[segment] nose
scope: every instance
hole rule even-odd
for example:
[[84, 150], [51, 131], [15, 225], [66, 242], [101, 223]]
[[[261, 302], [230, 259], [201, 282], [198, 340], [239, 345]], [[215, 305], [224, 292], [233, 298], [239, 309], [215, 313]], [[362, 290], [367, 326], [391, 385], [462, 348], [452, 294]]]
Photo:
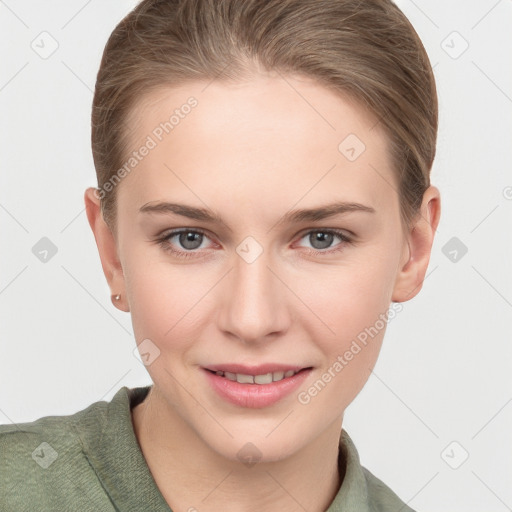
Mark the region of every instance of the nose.
[[221, 301], [221, 310], [218, 317], [219, 327], [225, 334], [231, 335], [248, 344], [264, 342], [283, 334], [288, 330], [290, 323], [290, 314], [286, 298], [289, 293], [284, 283], [285, 279], [277, 277], [277, 273], [266, 254], [264, 251], [256, 260], [249, 263], [235, 253], [233, 268], [226, 277], [220, 292], [222, 297]]

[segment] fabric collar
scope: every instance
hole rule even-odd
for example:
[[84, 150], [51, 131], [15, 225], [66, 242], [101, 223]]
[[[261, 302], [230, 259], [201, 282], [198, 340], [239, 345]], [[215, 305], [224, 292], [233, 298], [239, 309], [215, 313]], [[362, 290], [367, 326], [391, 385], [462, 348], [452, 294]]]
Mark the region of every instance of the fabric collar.
[[[157, 486], [154, 480], [138, 443], [133, 427], [131, 409], [146, 398], [151, 386], [130, 388], [123, 386], [101, 412], [87, 416], [76, 426], [79, 432], [85, 454], [103, 486], [116, 508], [123, 511], [172, 512]], [[363, 512], [370, 512], [367, 481], [361, 465], [358, 453], [348, 433], [343, 428], [340, 436], [339, 451], [340, 474], [344, 476], [341, 487], [326, 512], [338, 512], [352, 510]], [[98, 422], [101, 423], [101, 433], [98, 440]]]

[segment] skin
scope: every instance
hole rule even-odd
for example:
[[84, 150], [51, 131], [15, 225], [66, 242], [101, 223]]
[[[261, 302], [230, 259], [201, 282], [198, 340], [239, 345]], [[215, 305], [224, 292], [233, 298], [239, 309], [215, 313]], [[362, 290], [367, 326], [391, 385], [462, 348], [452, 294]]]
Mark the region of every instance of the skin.
[[[349, 347], [358, 334], [387, 312], [391, 302], [405, 302], [420, 292], [440, 214], [440, 193], [433, 185], [425, 192], [419, 217], [409, 230], [402, 230], [396, 180], [388, 154], [387, 138], [371, 115], [356, 104], [306, 78], [261, 73], [238, 83], [200, 82], [153, 91], [140, 101], [129, 119], [131, 148], [138, 148], [155, 127], [192, 95], [199, 103], [118, 185], [117, 228], [113, 233], [103, 219], [93, 187], [85, 191], [86, 210], [112, 294], [122, 294], [115, 307], [131, 313], [136, 343], [149, 338], [161, 353], [147, 368], [154, 385], [147, 399], [132, 411], [135, 433], [157, 485], [173, 510], [228, 511], [327, 510], [342, 483], [337, 466], [339, 437], [345, 409], [364, 386], [378, 357], [385, 327], [307, 404], [300, 404], [296, 396], [317, 381]], [[223, 362], [250, 364], [277, 362], [314, 368], [299, 390], [266, 409], [251, 409], [227, 403], [210, 388], [200, 367]], [[277, 224], [284, 215], [293, 209], [318, 207], [336, 201], [357, 202], [375, 209], [375, 213], [355, 211], [317, 221]], [[140, 213], [140, 206], [163, 200], [209, 209], [221, 217], [226, 225], [195, 220], [170, 213]], [[202, 229], [208, 236], [200, 237], [190, 258], [179, 258], [154, 241], [178, 228]], [[341, 141], [351, 132], [364, 142], [366, 150], [352, 163], [337, 149]], [[263, 247], [263, 254], [248, 264], [235, 249], [249, 235]], [[261, 451], [261, 460], [251, 468], [241, 463], [236, 454], [249, 441]], [[320, 246], [313, 236], [331, 228], [353, 236], [350, 244], [335, 236]], [[187, 252], [177, 235], [166, 246]]]

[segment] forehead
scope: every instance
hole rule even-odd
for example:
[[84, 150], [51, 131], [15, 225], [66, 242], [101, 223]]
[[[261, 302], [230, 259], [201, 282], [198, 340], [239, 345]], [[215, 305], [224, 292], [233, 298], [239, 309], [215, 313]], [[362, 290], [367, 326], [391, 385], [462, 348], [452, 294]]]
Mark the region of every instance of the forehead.
[[[173, 113], [179, 114], [182, 108], [191, 111], [187, 121], [179, 131], [187, 131], [187, 126], [198, 134], [213, 138], [220, 129], [233, 135], [255, 134], [263, 130], [281, 134], [278, 142], [293, 141], [293, 136], [311, 138], [311, 133], [318, 131], [329, 138], [325, 142], [335, 142], [347, 129], [363, 138], [382, 137], [376, 118], [372, 113], [347, 95], [329, 88], [307, 77], [282, 75], [274, 73], [259, 73], [250, 79], [239, 81], [193, 81], [174, 87], [159, 87], [143, 94], [132, 109], [126, 122], [131, 140], [144, 133], [150, 133], [155, 125], [169, 120]], [[197, 108], [189, 109], [185, 107], [192, 96], [197, 102]], [[375, 132], [370, 136], [369, 131]]]
[[393, 201], [396, 186], [388, 155], [388, 141], [373, 115], [352, 100], [307, 78], [265, 74], [241, 82], [191, 82], [175, 87], [163, 87], [149, 92], [140, 100], [127, 119], [129, 148], [134, 152], [150, 140], [153, 147], [124, 181], [119, 195], [129, 197], [132, 204], [135, 194], [139, 205], [149, 201], [165, 199], [166, 192], [173, 193], [184, 192], [190, 197], [204, 195], [209, 196], [213, 188], [218, 196], [259, 198], [260, 204], [271, 207], [279, 196], [283, 207], [292, 204], [307, 194], [311, 201], [330, 195], [329, 199], [336, 198], [370, 202], [377, 207]]

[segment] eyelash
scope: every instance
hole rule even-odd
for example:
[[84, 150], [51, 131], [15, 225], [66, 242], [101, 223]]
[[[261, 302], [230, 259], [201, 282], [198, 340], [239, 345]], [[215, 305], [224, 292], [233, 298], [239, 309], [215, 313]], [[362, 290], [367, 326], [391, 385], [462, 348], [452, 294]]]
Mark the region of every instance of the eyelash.
[[[196, 250], [183, 251], [174, 249], [170, 243], [169, 240], [182, 233], [197, 233], [209, 238], [206, 232], [197, 228], [192, 229], [183, 229], [175, 230], [156, 240], [157, 243], [162, 247], [164, 251], [169, 252], [180, 258], [186, 258], [195, 257], [199, 250]], [[342, 243], [338, 244], [334, 249], [329, 249], [325, 250], [304, 248], [310, 254], [318, 255], [338, 253], [344, 249], [346, 245], [349, 245], [354, 243], [352, 239], [347, 236], [344, 232], [334, 229], [312, 229], [303, 233], [299, 240], [312, 233], [316, 233], [331, 234], [339, 237]]]

